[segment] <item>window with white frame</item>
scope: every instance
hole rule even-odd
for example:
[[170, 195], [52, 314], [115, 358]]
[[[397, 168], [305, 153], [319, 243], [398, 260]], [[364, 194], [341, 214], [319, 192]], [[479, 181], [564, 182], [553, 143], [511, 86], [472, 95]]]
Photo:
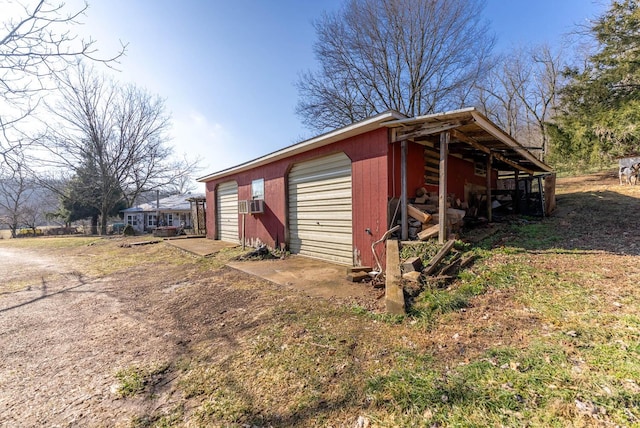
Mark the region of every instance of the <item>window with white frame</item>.
[[134, 226], [137, 226], [137, 215], [135, 214], [127, 214], [126, 219], [127, 224]]
[[253, 200], [260, 199], [264, 200], [264, 180], [262, 177], [261, 179], [257, 179], [252, 181], [251, 190], [252, 188], [252, 198]]
[[147, 226], [149, 227], [153, 227], [157, 225], [157, 216], [154, 214], [149, 214], [147, 220]]
[[169, 226], [173, 226], [173, 214], [170, 213], [166, 215], [167, 221], [167, 225]]

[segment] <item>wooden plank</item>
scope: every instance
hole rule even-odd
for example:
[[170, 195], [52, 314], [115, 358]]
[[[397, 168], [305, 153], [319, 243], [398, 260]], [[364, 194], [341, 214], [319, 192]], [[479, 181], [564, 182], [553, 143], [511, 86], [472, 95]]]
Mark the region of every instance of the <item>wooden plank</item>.
[[490, 152], [487, 157], [486, 171], [486, 177], [487, 211], [487, 217], [489, 222], [493, 221], [492, 220], [492, 210], [493, 212], [492, 203], [491, 187], [492, 185], [492, 162], [493, 158]]
[[402, 264], [402, 271], [406, 273], [409, 272], [416, 271], [420, 272], [422, 269], [422, 262], [420, 258], [416, 256], [415, 256], [405, 260]]
[[411, 129], [406, 132], [398, 131], [392, 143], [395, 143], [404, 140], [413, 139], [426, 136], [433, 135], [453, 129], [461, 126], [463, 122], [457, 121], [453, 122], [431, 123], [423, 124], [416, 128]]
[[424, 170], [427, 171], [432, 172], [436, 174], [439, 172], [438, 168], [436, 168], [428, 166], [425, 163]]
[[452, 137], [455, 139], [465, 143], [482, 152], [488, 154], [490, 153], [490, 149], [482, 145], [478, 141], [458, 130], [452, 130]]
[[430, 148], [425, 148], [424, 151], [424, 156], [425, 158], [434, 159], [439, 159], [439, 150]]
[[407, 207], [407, 211], [408, 215], [422, 223], [427, 223], [431, 220], [432, 216], [431, 215], [420, 210], [408, 203]]
[[423, 241], [427, 240], [438, 235], [439, 231], [439, 225], [434, 225], [418, 233], [418, 238]]
[[534, 172], [534, 171], [512, 161], [501, 155], [497, 153], [493, 153], [493, 156], [498, 160], [512, 167], [513, 168], [518, 169], [532, 175], [536, 174]]
[[354, 282], [362, 282], [371, 278], [366, 272], [352, 272], [346, 276], [347, 281]]
[[460, 260], [461, 255], [460, 253], [456, 253], [451, 261], [445, 266], [441, 269], [440, 270], [437, 276], [442, 276], [447, 274], [458, 265], [461, 263], [461, 258]]
[[346, 270], [347, 275], [352, 273], [363, 272], [368, 272], [372, 271], [372, 268], [369, 266], [356, 266], [352, 267], [347, 267]]
[[448, 166], [448, 147], [450, 139], [450, 132], [444, 132], [440, 134], [440, 156], [439, 179], [439, 242], [444, 244], [444, 240], [447, 235], [447, 223], [446, 219], [447, 199], [447, 188]]
[[435, 270], [437, 266], [444, 257], [450, 252], [454, 245], [455, 240], [448, 240], [439, 252], [430, 260], [428, 264], [423, 271], [423, 275], [431, 275]]
[[385, 291], [385, 297], [386, 309], [388, 313], [398, 315], [405, 315], [405, 310], [404, 292], [401, 283], [401, 278], [399, 254], [399, 245], [397, 240], [387, 239], [386, 256]]
[[425, 180], [425, 184], [436, 186], [439, 185], [439, 180], [436, 178], [431, 177], [433, 176], [426, 176], [426, 174], [424, 178]]

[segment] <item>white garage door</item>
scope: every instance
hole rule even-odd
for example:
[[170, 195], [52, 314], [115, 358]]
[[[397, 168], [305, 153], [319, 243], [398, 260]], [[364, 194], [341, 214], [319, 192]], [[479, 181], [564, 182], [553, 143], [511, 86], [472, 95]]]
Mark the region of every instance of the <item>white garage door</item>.
[[236, 181], [232, 181], [219, 184], [216, 193], [216, 201], [217, 239], [235, 243], [239, 243], [238, 214], [238, 187]]
[[307, 256], [348, 265], [353, 264], [352, 243], [352, 198], [351, 161], [343, 152], [314, 160], [295, 164], [290, 171], [288, 180], [289, 198], [289, 245], [291, 252]]

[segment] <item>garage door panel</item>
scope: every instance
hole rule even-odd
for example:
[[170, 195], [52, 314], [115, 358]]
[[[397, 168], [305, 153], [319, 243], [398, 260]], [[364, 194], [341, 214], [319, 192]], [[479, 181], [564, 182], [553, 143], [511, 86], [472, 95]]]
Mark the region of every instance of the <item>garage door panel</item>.
[[351, 239], [347, 236], [349, 231], [347, 228], [339, 227], [323, 227], [321, 231], [313, 231], [308, 228], [298, 229], [293, 229], [292, 232], [295, 232], [300, 240], [308, 239], [321, 240], [325, 237], [332, 242], [339, 242], [349, 244], [351, 243]]
[[308, 197], [321, 198], [325, 198], [330, 195], [337, 197], [350, 199], [351, 195], [351, 182], [341, 182], [339, 183], [327, 183], [325, 186], [320, 183], [312, 185], [305, 184], [304, 186], [290, 186], [290, 192], [293, 192], [293, 196], [300, 198]]
[[236, 182], [232, 181], [219, 184], [216, 193], [216, 215], [218, 239], [229, 242], [238, 243], [238, 187]]
[[349, 160], [349, 166], [345, 163], [341, 164], [337, 164], [335, 160], [340, 161], [335, 154], [322, 159], [317, 159], [304, 164], [297, 164], [296, 167], [297, 174], [291, 180], [292, 183], [309, 182], [330, 179], [334, 177], [343, 177], [347, 174], [351, 174], [351, 166]]
[[295, 189], [292, 190], [297, 193], [293, 196], [293, 201], [318, 200], [344, 200], [345, 203], [351, 201], [351, 188], [346, 188], [336, 189], [332, 191], [328, 192], [298, 191]]
[[[350, 230], [352, 226], [343, 224], [351, 220], [351, 211], [343, 210], [344, 211], [332, 210], [328, 206], [326, 211], [316, 211], [311, 213], [301, 212], [297, 214], [298, 224], [300, 226], [329, 226], [338, 224]], [[289, 228], [294, 229], [296, 225], [293, 225]]]
[[352, 205], [351, 160], [343, 153], [333, 155], [294, 165], [289, 175], [289, 222], [290, 250], [294, 253], [345, 264], [352, 265]]
[[309, 257], [310, 257], [343, 264], [345, 259], [351, 259], [352, 257], [351, 251], [348, 251], [346, 248], [341, 250], [336, 248], [335, 246], [329, 246], [325, 243], [320, 241], [308, 241], [297, 247], [291, 246], [291, 252]]

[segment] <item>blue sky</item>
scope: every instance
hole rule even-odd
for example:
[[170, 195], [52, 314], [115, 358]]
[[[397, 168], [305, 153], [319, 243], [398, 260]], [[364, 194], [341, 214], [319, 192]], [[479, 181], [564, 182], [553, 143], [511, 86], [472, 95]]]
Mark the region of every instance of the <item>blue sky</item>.
[[[93, 0], [90, 4], [82, 31], [92, 35], [104, 56], [115, 51], [119, 39], [128, 44], [127, 55], [122, 60], [116, 79], [134, 83], [166, 99], [167, 108], [173, 119], [172, 142], [177, 154], [199, 155], [203, 161], [200, 176], [235, 165], [313, 136], [313, 132], [304, 128], [295, 113], [298, 96], [294, 86], [300, 72], [317, 67], [312, 49], [316, 38], [312, 22], [325, 12], [338, 10], [343, 0], [306, 1], [282, 0], [183, 0], [179, 2], [164, 0]], [[578, 24], [582, 24], [606, 10], [606, 4], [598, 0], [487, 0], [485, 15], [498, 39], [498, 50], [514, 46], [526, 46], [544, 43], [556, 44]]]

